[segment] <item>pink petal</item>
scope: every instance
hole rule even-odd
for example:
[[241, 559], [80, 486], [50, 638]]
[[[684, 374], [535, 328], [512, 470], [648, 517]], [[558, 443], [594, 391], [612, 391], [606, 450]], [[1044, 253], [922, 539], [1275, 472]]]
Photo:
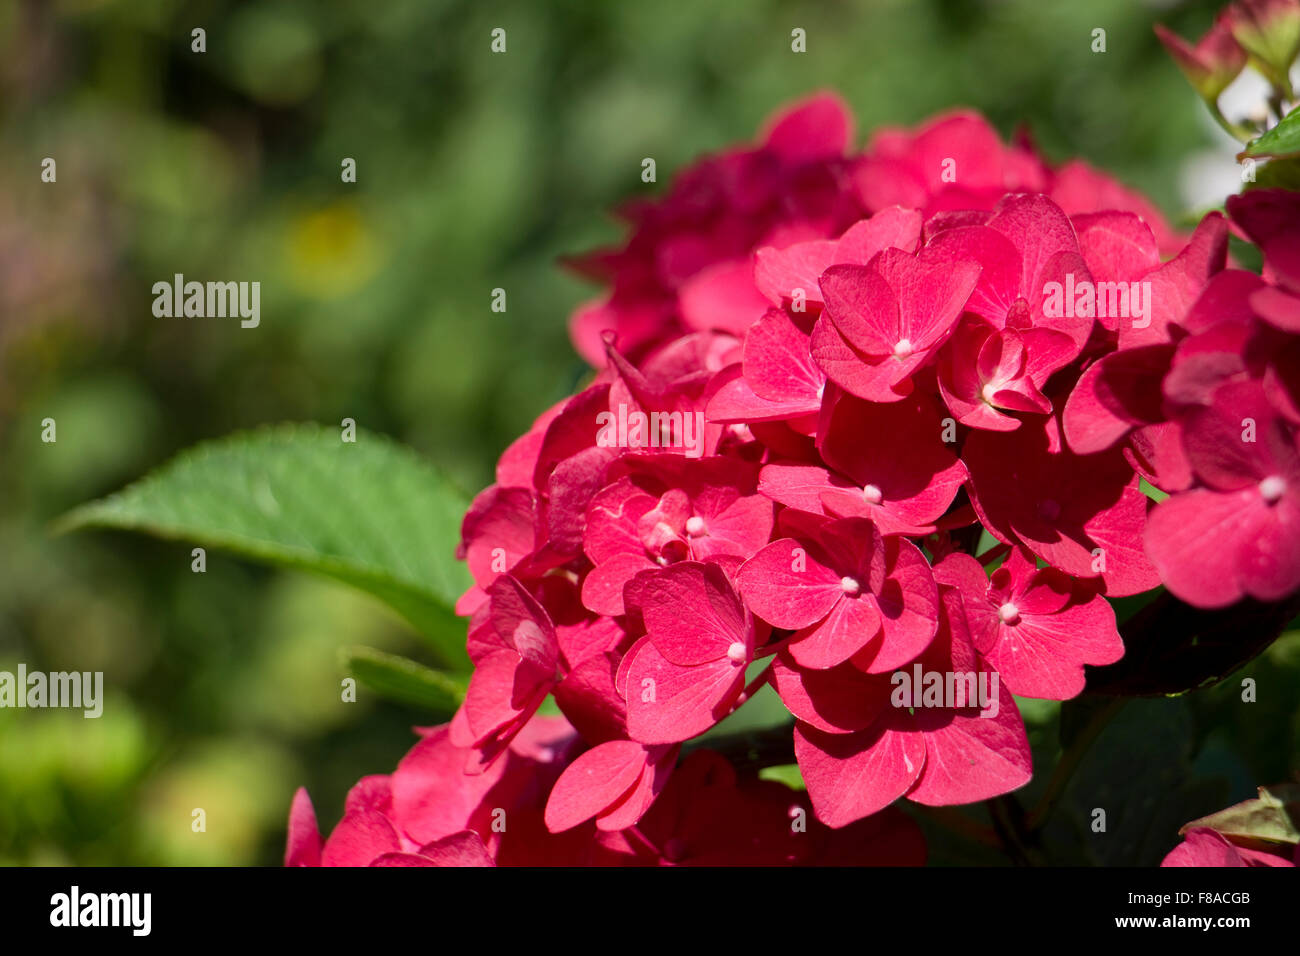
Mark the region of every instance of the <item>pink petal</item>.
[[320, 866], [322, 843], [313, 806], [306, 789], [301, 787], [295, 792], [290, 811], [284, 866]]
[[1169, 853], [1161, 863], [1161, 867], [1244, 867], [1248, 865], [1234, 845], [1216, 831], [1210, 828], [1200, 827], [1188, 831], [1182, 843]]
[[791, 538], [782, 538], [764, 547], [742, 566], [738, 574], [738, 585], [750, 609], [761, 618], [776, 627], [793, 630], [809, 626], [824, 618], [844, 595], [840, 575], [819, 563], [815, 557], [808, 554], [806, 546]]
[[605, 559], [591, 570], [584, 579], [581, 592], [583, 605], [597, 614], [616, 616], [624, 614], [624, 587], [638, 572], [657, 567], [645, 554], [640, 555], [628, 553], [618, 554]]
[[401, 840], [388, 819], [376, 811], [364, 808], [346, 814], [325, 843], [321, 856], [321, 865], [328, 867], [366, 866], [375, 858], [385, 853], [401, 850]]
[[777, 656], [772, 663], [773, 685], [788, 709], [802, 722], [828, 733], [844, 733], [864, 730], [873, 724], [889, 705], [890, 684], [887, 676], [868, 676], [850, 663], [823, 670], [815, 670], [798, 667], [787, 649]]
[[996, 717], [984, 717], [953, 710], [917, 709], [915, 719], [925, 741], [925, 766], [916, 786], [907, 793], [908, 799], [927, 805], [947, 805], [979, 802], [1014, 790], [1028, 783], [1032, 775], [1030, 747], [1016, 703], [1009, 689], [999, 686], [998, 711]]
[[628, 652], [632, 659], [627, 675], [628, 732], [634, 740], [647, 744], [677, 743], [703, 733], [724, 716], [744, 686], [746, 658], [734, 663], [728, 656], [693, 666], [684, 666], [668, 661], [647, 638]]
[[474, 867], [492, 867], [496, 865], [478, 833], [471, 830], [464, 830], [427, 844], [420, 848], [419, 854], [431, 861], [433, 866]]
[[830, 668], [849, 660], [877, 636], [880, 630], [881, 616], [872, 597], [868, 595], [852, 598], [844, 597], [842, 590], [826, 619], [796, 632], [789, 646], [790, 655], [802, 667], [817, 670]]
[[928, 647], [937, 632], [939, 612], [938, 591], [930, 566], [918, 548], [904, 538], [890, 537], [885, 542], [889, 571], [882, 591], [877, 597], [882, 624], [883, 638], [867, 648], [853, 660], [856, 665], [870, 673], [879, 673], [892, 670], [914, 659]]
[[1276, 509], [1265, 503], [1255, 487], [1227, 494], [1199, 488], [1173, 496], [1157, 505], [1149, 519], [1146, 532], [1146, 548], [1168, 589], [1181, 599], [1199, 607], [1222, 607], [1233, 603], [1249, 592], [1268, 601], [1289, 592], [1300, 580], [1300, 526], [1294, 508]]
[[812, 360], [809, 335], [797, 328], [784, 311], [770, 308], [748, 332], [744, 345], [744, 374], [756, 394], [771, 401], [799, 401], [814, 412], [820, 401], [820, 393], [826, 377]]
[[668, 661], [687, 668], [726, 658], [731, 646], [738, 642], [752, 650], [753, 635], [742, 604], [718, 565], [683, 561], [648, 576], [642, 592], [641, 609], [648, 635], [657, 650]]
[[830, 827], [839, 828], [883, 809], [908, 790], [922, 772], [926, 758], [926, 748], [921, 735], [914, 730], [909, 715], [890, 709], [869, 729], [849, 734], [828, 734], [797, 720], [794, 732], [795, 754], [818, 819]]
[[691, 279], [679, 292], [679, 311], [688, 327], [699, 330], [717, 329], [740, 336], [763, 315], [769, 304], [755, 286], [753, 266], [749, 258], [717, 264], [704, 269]]
[[1078, 454], [1089, 454], [1108, 449], [1133, 428], [1163, 421], [1162, 397], [1156, 385], [1168, 370], [1172, 354], [1172, 346], [1156, 345], [1111, 353], [1089, 367], [1080, 378], [1066, 403], [1062, 418], [1065, 436], [1072, 450]]
[[623, 740], [612, 740], [592, 748], [580, 756], [564, 770], [551, 792], [546, 805], [545, 822], [549, 831], [557, 833], [578, 825], [617, 804], [638, 782], [647, 765], [647, 749], [639, 743]]
[[836, 93], [822, 92], [809, 97], [779, 115], [773, 120], [764, 140], [767, 147], [787, 163], [802, 163], [840, 157], [847, 148], [852, 135], [852, 118], [845, 102]]
[[1079, 694], [1085, 687], [1084, 664], [1101, 665], [1115, 662], [1123, 656], [1124, 646], [1116, 628], [1114, 611], [1103, 597], [1096, 596], [1055, 614], [1035, 614], [1024, 612], [1015, 626], [1000, 624], [998, 639], [985, 656], [989, 664], [998, 671], [1007, 689], [1020, 696], [1058, 700], [1066, 700]]

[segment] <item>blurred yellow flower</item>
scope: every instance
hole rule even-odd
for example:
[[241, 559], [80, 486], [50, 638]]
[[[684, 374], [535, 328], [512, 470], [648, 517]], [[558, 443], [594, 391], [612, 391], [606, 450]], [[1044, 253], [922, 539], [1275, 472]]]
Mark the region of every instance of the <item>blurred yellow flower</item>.
[[288, 274], [295, 287], [304, 294], [323, 300], [343, 297], [365, 285], [376, 273], [382, 257], [381, 244], [357, 204], [350, 200], [342, 200], [299, 216], [290, 222], [286, 243]]

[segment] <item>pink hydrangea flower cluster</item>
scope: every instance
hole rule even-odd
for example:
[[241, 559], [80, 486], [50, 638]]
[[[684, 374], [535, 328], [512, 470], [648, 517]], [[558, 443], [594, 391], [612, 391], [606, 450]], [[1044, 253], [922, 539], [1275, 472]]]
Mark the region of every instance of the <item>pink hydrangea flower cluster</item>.
[[[295, 801], [288, 861], [301, 864], [921, 862], [925, 849], [895, 800], [942, 806], [983, 800], [1020, 788], [1031, 776], [1030, 746], [1013, 695], [1062, 700], [1082, 692], [1086, 666], [1116, 662], [1125, 652], [1109, 600], [1166, 585], [1181, 599], [1205, 607], [1285, 595], [1300, 587], [1300, 199], [1261, 189], [1229, 204], [1234, 225], [1264, 251], [1264, 276], [1227, 267], [1228, 219], [1212, 212], [1188, 238], [1173, 231], [1148, 202], [1079, 161], [1053, 168], [1025, 140], [1006, 145], [978, 114], [954, 112], [914, 130], [884, 129], [860, 153], [850, 150], [852, 121], [837, 98], [823, 93], [776, 117], [758, 144], [731, 150], [688, 169], [662, 199], [631, 205], [627, 243], [579, 261], [609, 292], [574, 315], [573, 341], [597, 370], [590, 386], [545, 412], [499, 459], [495, 483], [477, 496], [464, 520], [461, 552], [476, 582], [461, 599], [474, 675], [453, 721], [424, 735], [391, 777], [364, 779], [350, 795], [344, 818], [323, 846], [305, 792]], [[699, 739], [770, 684], [793, 717], [793, 748], [807, 795], [734, 766]], [[1170, 495], [1155, 508], [1141, 481]], [[537, 716], [549, 697], [564, 717]], [[977, 554], [983, 531], [999, 543]]]

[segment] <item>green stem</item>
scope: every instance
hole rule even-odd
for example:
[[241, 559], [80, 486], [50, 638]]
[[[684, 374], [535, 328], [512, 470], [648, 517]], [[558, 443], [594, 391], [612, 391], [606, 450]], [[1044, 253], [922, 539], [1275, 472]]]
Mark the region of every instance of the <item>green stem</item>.
[[1062, 755], [1050, 779], [1042, 797], [1026, 819], [1026, 828], [1031, 833], [1041, 829], [1046, 823], [1062, 796], [1067, 785], [1093, 743], [1126, 703], [1124, 698], [1114, 697], [1095, 713]]
[[1001, 543], [990, 548], [976, 558], [979, 564], [986, 565], [992, 561], [1011, 551], [1013, 545]]
[[1218, 106], [1217, 101], [1206, 100], [1206, 105], [1215, 121], [1230, 135], [1243, 144], [1248, 144], [1257, 136], [1256, 132], [1242, 125], [1230, 122], [1222, 113]]

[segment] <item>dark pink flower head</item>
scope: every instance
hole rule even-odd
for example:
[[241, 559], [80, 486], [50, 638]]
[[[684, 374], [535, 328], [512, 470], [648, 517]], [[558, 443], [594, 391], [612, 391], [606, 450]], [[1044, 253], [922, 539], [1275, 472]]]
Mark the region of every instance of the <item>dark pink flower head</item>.
[[1200, 607], [1226, 606], [1246, 595], [1265, 601], [1277, 600], [1300, 588], [1300, 452], [1295, 429], [1278, 414], [1259, 382], [1247, 381], [1225, 383], [1216, 390], [1212, 404], [1187, 413], [1182, 419], [1183, 443], [1200, 487], [1169, 497], [1155, 508], [1147, 525], [1146, 547], [1165, 584], [1177, 597]]
[[571, 323], [571, 335], [580, 354], [598, 368], [607, 361], [601, 338], [608, 331], [616, 332], [624, 352], [635, 360], [654, 347], [681, 334], [686, 328], [721, 329], [739, 334], [762, 313], [762, 301], [753, 285], [750, 257], [753, 249], [836, 235], [863, 214], [842, 170], [852, 131], [850, 117], [839, 97], [823, 92], [794, 105], [771, 121], [761, 143], [708, 157], [680, 174], [665, 197], [629, 204], [624, 211], [634, 230], [623, 248], [595, 253], [573, 263], [582, 273], [611, 282], [610, 294], [577, 310]]
[[1080, 298], [1074, 291], [1086, 289], [1093, 280], [1080, 253], [1074, 229], [1065, 213], [1046, 196], [1018, 194], [1003, 198], [984, 225], [963, 225], [941, 230], [930, 241], [925, 250], [932, 261], [954, 268], [966, 268], [971, 261], [980, 265], [979, 279], [964, 308], [997, 329], [1048, 330], [1065, 335], [1069, 345], [1050, 337], [1031, 344], [1047, 350], [1048, 354], [1030, 361], [1053, 370], [1067, 363], [1084, 347], [1094, 322], [1095, 308], [1076, 308]]
[[451, 724], [451, 740], [456, 746], [476, 748], [476, 760], [485, 765], [498, 758], [535, 712], [560, 679], [560, 651], [551, 617], [519, 581], [509, 575], [500, 575], [488, 589], [488, 601], [475, 613], [468, 635], [468, 651], [475, 668], [463, 702]]
[[959, 589], [975, 649], [999, 673], [1008, 689], [1019, 696], [1061, 700], [1072, 698], [1085, 689], [1084, 664], [1101, 665], [1118, 661], [1125, 651], [1110, 604], [1090, 585], [1075, 581], [1053, 567], [1040, 568], [1024, 551], [1014, 547], [1004, 564], [988, 576], [972, 556], [954, 552], [934, 568], [937, 581]]
[[621, 461], [618, 468], [624, 472], [595, 496], [588, 512], [584, 548], [594, 566], [583, 581], [583, 603], [598, 614], [624, 614], [624, 585], [638, 572], [690, 560], [699, 561], [728, 554], [743, 559], [769, 540], [773, 521], [772, 501], [756, 492], [758, 467], [737, 459], [720, 457], [696, 460], [664, 456], [638, 456]]
[[937, 593], [928, 563], [917, 547], [902, 537], [883, 538], [867, 518], [831, 520], [786, 511], [792, 517], [787, 526], [795, 535], [771, 542], [742, 566], [737, 576], [743, 596], [754, 613], [777, 628], [794, 631], [788, 651], [801, 667], [823, 670], [852, 659], [856, 666], [869, 673], [888, 671], [917, 657], [934, 638], [938, 620]]
[[1080, 457], [1062, 446], [1057, 422], [1049, 417], [1046, 430], [1024, 428], [1011, 432], [973, 431], [963, 447], [963, 459], [971, 473], [972, 501], [983, 525], [1001, 541], [1021, 544], [1044, 561], [1072, 576], [1101, 579], [1109, 596], [1122, 596], [1146, 591], [1160, 582], [1139, 543], [1146, 521], [1147, 499], [1139, 487], [1139, 478], [1118, 450]]
[[1286, 189], [1257, 189], [1228, 198], [1227, 207], [1233, 219], [1260, 249], [1264, 257], [1264, 274], [1271, 284], [1255, 291], [1251, 296], [1251, 305], [1259, 315], [1278, 328], [1291, 333], [1300, 333], [1300, 194]]
[[1160, 24], [1154, 26], [1157, 37], [1200, 96], [1212, 104], [1246, 65], [1247, 54], [1232, 35], [1230, 20], [1226, 11], [1218, 16], [1211, 27], [1194, 46]]
[[829, 268], [819, 279], [825, 307], [812, 332], [812, 355], [828, 377], [849, 392], [870, 401], [893, 402], [903, 398], [912, 391], [911, 375], [924, 365], [949, 336], [979, 277], [981, 268], [975, 261], [939, 261], [925, 248], [917, 257], [894, 247], [882, 251], [867, 266], [841, 265]]
[[1016, 789], [1028, 781], [1032, 772], [1028, 740], [1012, 694], [997, 681], [997, 673], [978, 658], [967, 632], [959, 593], [948, 587], [942, 591], [939, 635], [916, 663], [891, 675], [867, 675], [848, 664], [830, 671], [808, 671], [778, 660], [773, 671], [778, 692], [796, 717], [795, 753], [819, 820], [837, 829], [878, 811], [901, 796], [929, 806], [974, 802]]
[[928, 215], [945, 210], [989, 209], [1008, 191], [1040, 191], [1046, 188], [1049, 174], [1042, 162], [1032, 151], [1019, 145], [1004, 146], [997, 133], [980, 114], [964, 109], [934, 118], [914, 131], [883, 129], [874, 134], [864, 155], [854, 164], [852, 178], [860, 201], [871, 212], [895, 205], [917, 209]]
[[699, 735], [723, 718], [738, 704], [745, 687], [745, 671], [754, 656], [757, 639], [755, 621], [720, 565], [692, 561], [641, 574], [636, 580], [637, 607], [648, 633], [627, 652], [619, 675], [627, 708], [628, 735], [642, 744], [673, 744]]

